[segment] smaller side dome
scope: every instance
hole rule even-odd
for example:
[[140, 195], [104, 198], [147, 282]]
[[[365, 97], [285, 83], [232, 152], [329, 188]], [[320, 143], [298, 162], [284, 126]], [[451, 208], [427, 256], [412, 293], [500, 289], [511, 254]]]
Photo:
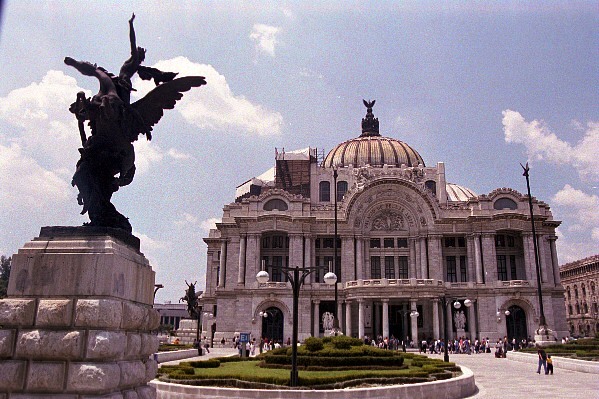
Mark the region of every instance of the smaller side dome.
[[450, 183], [446, 183], [447, 200], [451, 202], [464, 202], [468, 200], [473, 197], [477, 197], [478, 196], [474, 191], [470, 189], [456, 184]]

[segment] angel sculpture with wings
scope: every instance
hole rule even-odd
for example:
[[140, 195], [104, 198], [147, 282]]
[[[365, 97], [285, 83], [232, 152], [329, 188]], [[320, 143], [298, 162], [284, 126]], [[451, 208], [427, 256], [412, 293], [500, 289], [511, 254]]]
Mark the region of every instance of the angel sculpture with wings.
[[[125, 61], [117, 77], [100, 66], [66, 57], [64, 62], [86, 76], [96, 77], [100, 85], [99, 93], [88, 99], [82, 91], [77, 94], [77, 100], [71, 105], [70, 110], [77, 117], [82, 144], [79, 150], [80, 157], [71, 183], [79, 189], [78, 201], [83, 207], [81, 214], [89, 213], [90, 222], [86, 225], [119, 228], [131, 233], [132, 228], [127, 218], [117, 211], [111, 201], [112, 194], [121, 187], [130, 184], [135, 174], [135, 155], [132, 143], [137, 140], [139, 134], [144, 134], [150, 141], [153, 126], [159, 122], [165, 109], [173, 109], [177, 101], [181, 99], [185, 91], [206, 84], [204, 77], [194, 76], [175, 78], [178, 74], [140, 65], [145, 59], [146, 49], [137, 47], [133, 25], [134, 14], [129, 21], [130, 31], [131, 57]], [[130, 105], [130, 93], [135, 90], [132, 86], [131, 79], [136, 73], [144, 80], [154, 79], [157, 86], [143, 98]], [[84, 124], [86, 120], [91, 130], [91, 136], [87, 137]]]

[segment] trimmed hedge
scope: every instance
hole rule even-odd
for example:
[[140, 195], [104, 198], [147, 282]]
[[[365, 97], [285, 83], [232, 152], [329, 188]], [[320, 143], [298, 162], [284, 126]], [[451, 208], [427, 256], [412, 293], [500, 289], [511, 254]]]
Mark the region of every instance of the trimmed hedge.
[[[361, 365], [359, 366], [377, 365], [375, 366], [401, 367], [404, 362], [404, 358], [400, 356], [384, 357], [377, 357], [365, 356], [359, 357], [355, 356], [341, 357], [307, 356], [297, 356], [297, 364], [303, 366], [339, 367]], [[291, 364], [291, 357], [283, 355], [264, 356], [264, 362], [266, 365], [271, 364]]]
[[195, 368], [217, 368], [219, 367], [221, 362], [217, 359], [208, 359], [210, 360], [200, 361], [196, 361], [184, 362]]

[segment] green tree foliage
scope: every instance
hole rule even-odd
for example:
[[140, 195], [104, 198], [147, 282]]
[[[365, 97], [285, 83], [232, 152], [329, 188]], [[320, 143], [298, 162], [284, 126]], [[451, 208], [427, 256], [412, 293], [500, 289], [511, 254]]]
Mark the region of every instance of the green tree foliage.
[[5, 257], [3, 254], [0, 258], [0, 298], [5, 298], [7, 295], [7, 291], [9, 279], [11, 268], [11, 257]]

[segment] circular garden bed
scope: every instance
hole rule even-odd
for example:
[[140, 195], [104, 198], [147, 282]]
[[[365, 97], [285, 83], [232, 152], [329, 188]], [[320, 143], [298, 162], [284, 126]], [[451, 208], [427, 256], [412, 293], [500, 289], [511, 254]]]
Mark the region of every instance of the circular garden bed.
[[[361, 340], [343, 336], [338, 337], [310, 338], [298, 349], [299, 386], [293, 389], [340, 389], [352, 387], [361, 387], [406, 384], [445, 380], [461, 374], [460, 368], [453, 363], [446, 363], [440, 360], [414, 354], [381, 349], [363, 345]], [[183, 362], [175, 366], [162, 366], [158, 372], [160, 381], [180, 384], [258, 389], [286, 389], [289, 384], [291, 363], [291, 347], [272, 350], [253, 358], [228, 357], [194, 362]]]

